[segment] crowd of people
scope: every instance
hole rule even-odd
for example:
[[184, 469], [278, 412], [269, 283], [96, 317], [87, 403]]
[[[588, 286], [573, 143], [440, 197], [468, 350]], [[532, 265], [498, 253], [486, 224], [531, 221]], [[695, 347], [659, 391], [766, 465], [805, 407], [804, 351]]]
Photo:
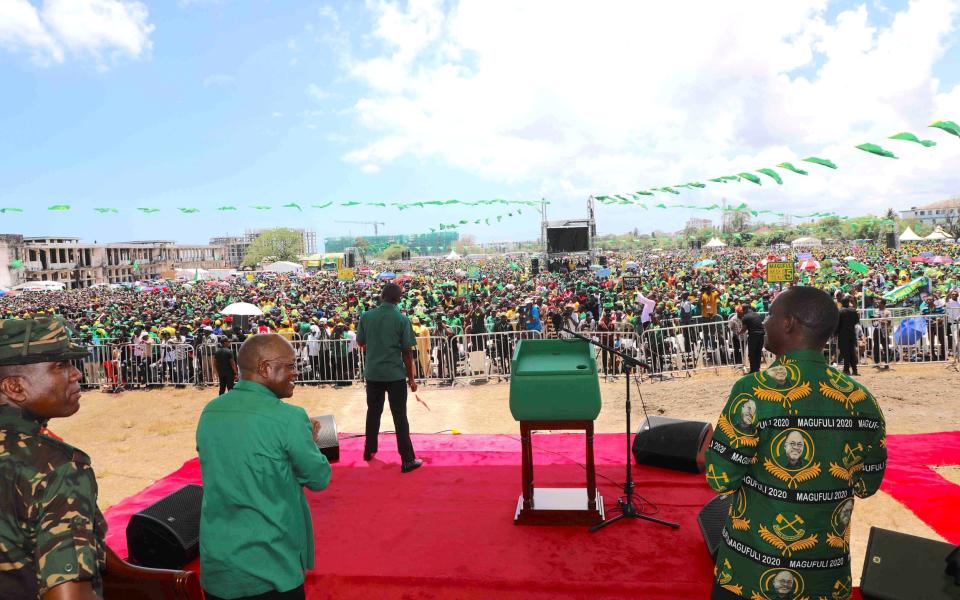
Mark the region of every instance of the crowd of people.
[[[723, 348], [714, 359], [720, 364], [746, 363], [756, 371], [762, 342], [762, 319], [749, 315], [766, 313], [781, 286], [765, 282], [766, 262], [788, 260], [799, 267], [797, 283], [818, 287], [867, 316], [881, 317], [870, 332], [860, 326], [852, 335], [862, 357], [868, 340], [876, 362], [884, 362], [889, 333], [889, 309], [882, 297], [899, 286], [923, 276], [929, 282], [899, 303], [917, 314], [944, 314], [950, 324], [960, 319], [960, 245], [922, 242], [893, 250], [874, 245], [843, 245], [796, 249], [725, 248], [706, 250], [650, 250], [601, 253], [595, 265], [579, 258], [551, 263], [552, 271], [533, 272], [527, 258], [491, 256], [476, 260], [432, 260], [370, 267], [390, 268], [405, 291], [398, 308], [411, 318], [418, 341], [417, 377], [453, 377], [475, 334], [536, 331], [545, 336], [567, 335], [563, 329], [585, 332], [613, 345], [621, 343], [618, 334], [652, 331], [651, 366], [661, 368], [675, 336], [683, 352], [694, 345], [692, 325], [713, 323], [701, 336], [709, 349]], [[200, 379], [219, 380], [235, 371], [228, 361], [215, 359], [218, 346], [241, 342], [251, 333], [274, 332], [299, 343], [308, 380], [349, 383], [359, 371], [356, 329], [361, 314], [379, 305], [377, 269], [361, 269], [352, 280], [339, 280], [335, 271], [301, 276], [256, 274], [227, 280], [154, 282], [148, 291], [138, 287], [104, 287], [10, 295], [0, 298], [0, 310], [6, 319], [61, 315], [73, 326], [78, 341], [95, 349], [96, 360], [87, 362], [85, 376], [92, 380], [95, 370], [108, 380], [143, 386], [156, 381], [183, 385]], [[263, 316], [246, 317], [224, 314], [222, 309], [238, 301], [258, 306]], [[503, 370], [508, 369], [510, 346], [494, 343], [489, 352]], [[451, 358], [435, 353], [436, 340], [446, 340]], [[617, 368], [613, 355], [602, 354], [604, 372]], [[953, 337], [934, 332], [941, 337], [943, 354], [953, 347]]]

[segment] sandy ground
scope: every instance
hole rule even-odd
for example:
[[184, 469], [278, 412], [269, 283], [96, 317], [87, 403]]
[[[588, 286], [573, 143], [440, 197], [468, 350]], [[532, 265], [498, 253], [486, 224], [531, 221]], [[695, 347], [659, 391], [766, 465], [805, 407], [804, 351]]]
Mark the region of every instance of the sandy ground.
[[[52, 422], [50, 427], [59, 435], [90, 454], [99, 480], [101, 508], [105, 509], [169, 473], [195, 455], [194, 434], [197, 420], [205, 404], [216, 395], [215, 387], [126, 392], [114, 395], [86, 391], [81, 401], [81, 411], [71, 418]], [[884, 411], [889, 433], [916, 433], [960, 429], [960, 402], [956, 402], [960, 374], [943, 366], [902, 365], [883, 373], [865, 368], [860, 379], [874, 393]], [[453, 388], [422, 387], [419, 394], [430, 410], [410, 399], [408, 411], [413, 432], [432, 433], [456, 428], [465, 433], [518, 433], [518, 426], [508, 411], [509, 385], [493, 383], [459, 384]], [[648, 413], [714, 422], [737, 375], [730, 369], [659, 381], [644, 381], [632, 388], [634, 430], [643, 417], [639, 391]], [[870, 499], [857, 502], [852, 548], [855, 579], [859, 577], [870, 525], [936, 539], [942, 538], [904, 507], [882, 492]], [[304, 407], [310, 415], [334, 414], [339, 432], [363, 432], [365, 401], [362, 385], [336, 389], [329, 387], [298, 387], [292, 402]], [[622, 432], [625, 428], [623, 379], [601, 382], [603, 408], [595, 426], [598, 432]], [[938, 470], [945, 478], [960, 484], [960, 467], [943, 467]], [[387, 413], [381, 425], [384, 430], [393, 429]]]

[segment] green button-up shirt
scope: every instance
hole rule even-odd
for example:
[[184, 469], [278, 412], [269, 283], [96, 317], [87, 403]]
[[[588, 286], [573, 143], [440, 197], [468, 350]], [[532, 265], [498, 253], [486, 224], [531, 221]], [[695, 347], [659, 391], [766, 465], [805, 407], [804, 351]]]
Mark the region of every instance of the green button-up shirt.
[[779, 357], [769, 369], [743, 377], [734, 385], [706, 454], [708, 484], [720, 494], [734, 493], [716, 561], [715, 573], [717, 584], [746, 598], [847, 598], [852, 587], [849, 548], [854, 497], [864, 498], [876, 492], [882, 480], [886, 464], [885, 423], [878, 402], [862, 384], [827, 365], [821, 351], [801, 350]]
[[406, 379], [406, 371], [402, 357], [402, 351], [416, 347], [416, 338], [409, 319], [401, 313], [396, 305], [388, 302], [383, 302], [380, 306], [363, 314], [357, 329], [357, 343], [366, 345], [364, 376], [367, 381], [394, 381]]
[[293, 589], [303, 583], [305, 570], [314, 567], [314, 546], [312, 521], [302, 485], [314, 491], [324, 489], [330, 482], [331, 467], [313, 440], [311, 424], [304, 409], [281, 401], [266, 387], [248, 380], [240, 380], [231, 391], [212, 400], [204, 409], [199, 421], [196, 437], [204, 488], [200, 525], [201, 582], [204, 589], [217, 596], [231, 598]]

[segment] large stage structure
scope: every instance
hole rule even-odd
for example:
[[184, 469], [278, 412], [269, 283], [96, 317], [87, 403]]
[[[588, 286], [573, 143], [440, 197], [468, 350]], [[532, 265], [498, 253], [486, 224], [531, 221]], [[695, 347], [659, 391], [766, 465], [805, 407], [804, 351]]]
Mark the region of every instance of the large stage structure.
[[587, 218], [582, 218], [555, 220], [548, 220], [547, 215], [546, 203], [544, 202], [541, 208], [542, 221], [541, 226], [541, 246], [542, 258], [549, 270], [556, 270], [559, 266], [581, 265], [587, 267], [593, 262], [596, 254], [596, 226], [593, 196], [587, 199]]

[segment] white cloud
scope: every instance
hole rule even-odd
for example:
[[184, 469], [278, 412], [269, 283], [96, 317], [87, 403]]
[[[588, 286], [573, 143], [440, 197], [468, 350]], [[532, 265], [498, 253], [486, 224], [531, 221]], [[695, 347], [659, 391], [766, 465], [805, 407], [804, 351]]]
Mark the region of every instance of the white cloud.
[[271, 116], [273, 117], [271, 118], [281, 118], [285, 115], [281, 112], [273, 112]]
[[321, 101], [329, 97], [330, 94], [324, 90], [316, 84], [312, 83], [307, 87], [307, 94], [312, 98], [317, 101]]
[[[589, 5], [555, 0], [497, 3], [486, 0], [462, 0], [445, 12], [441, 0], [412, 0], [404, 5], [383, 1], [371, 5], [375, 20], [372, 35], [375, 53], [348, 60], [349, 73], [368, 88], [354, 106], [357, 121], [375, 135], [373, 142], [346, 152], [345, 160], [363, 165], [386, 164], [408, 155], [436, 160], [508, 185], [521, 184], [554, 198], [581, 199], [591, 193], [616, 193], [751, 170], [818, 152], [842, 165], [837, 172], [811, 165], [809, 177], [784, 174], [785, 185], [730, 184], [680, 196], [691, 201], [725, 195], [755, 204], [828, 208], [848, 211], [876, 210], [960, 191], [960, 143], [925, 127], [934, 118], [958, 118], [960, 91], [944, 89], [931, 72], [948, 50], [960, 12], [958, 0], [916, 0], [894, 15], [888, 26], [877, 26], [865, 5], [856, 6], [827, 21], [825, 0], [753, 0], [736, 3], [670, 2], [600, 2]], [[883, 139], [903, 129], [943, 141], [935, 150]], [[899, 161], [878, 158], [852, 147], [871, 140], [902, 155]]]
[[380, 171], [380, 167], [375, 164], [366, 164], [361, 167], [361, 172], [368, 174], [375, 174]]
[[121, 59], [141, 58], [149, 54], [152, 47], [150, 36], [155, 27], [148, 22], [149, 14], [146, 6], [140, 2], [128, 0], [44, 0], [40, 9], [26, 0], [3, 0], [0, 4], [0, 45], [16, 51], [24, 50], [31, 54], [35, 62], [42, 65], [64, 62], [67, 52], [74, 56], [92, 58], [100, 68], [105, 68]]
[[16, 51], [23, 49], [31, 53], [35, 61], [42, 63], [63, 61], [63, 53], [61, 49], [42, 23], [35, 7], [26, 0], [4, 0], [0, 5], [0, 46]]

